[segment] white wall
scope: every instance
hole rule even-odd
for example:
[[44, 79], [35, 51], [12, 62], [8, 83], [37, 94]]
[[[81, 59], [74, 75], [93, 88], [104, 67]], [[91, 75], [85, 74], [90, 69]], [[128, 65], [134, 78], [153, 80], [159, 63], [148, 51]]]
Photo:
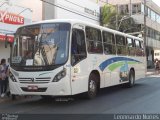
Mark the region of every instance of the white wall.
[[[43, 2], [43, 3], [42, 7], [43, 5], [42, 10], [42, 18], [43, 20], [54, 19], [55, 17], [55, 7], [54, 6], [47, 3]], [[45, 0], [50, 3], [55, 4], [55, 0]]]
[[[20, 16], [24, 18], [24, 24], [27, 24], [32, 22], [31, 18], [32, 16], [32, 12], [26, 8], [19, 6], [15, 5], [17, 4], [12, 4], [13, 0], [12, 2], [9, 2], [9, 4], [4, 4], [5, 2], [5, 0], [1, 0], [0, 2], [1, 8], [0, 6], [0, 11], [4, 11], [8, 13], [6, 14], [10, 13]], [[0, 33], [4, 33], [4, 35], [6, 30], [6, 32], [9, 31], [7, 32], [11, 31], [11, 32], [13, 31], [14, 33], [17, 29], [17, 28], [21, 26], [21, 25], [14, 24], [10, 24], [2, 22], [0, 22]], [[2, 16], [4, 15], [0, 15], [1, 20], [2, 18]]]
[[[56, 4], [70, 11], [67, 11], [63, 9], [56, 7], [56, 16], [54, 17], [58, 18], [62, 18], [61, 19], [65, 18], [74, 19], [78, 19], [90, 22], [97, 24], [99, 24], [99, 16], [96, 16], [96, 13], [95, 12], [98, 12], [99, 15], [100, 13], [100, 9], [98, 5], [94, 3], [87, 0], [78, 0], [80, 1], [76, 0], [78, 1], [72, 0], [68, 0], [71, 2], [68, 2], [64, 0], [56, 0]], [[93, 11], [95, 11], [94, 13], [94, 15], [89, 14], [85, 12], [85, 8], [89, 9]], [[75, 4], [72, 4], [73, 3]], [[73, 12], [70, 12], [71, 11]]]
[[[44, 19], [56, 19], [78, 19], [89, 22], [96, 24], [98, 24], [100, 23], [99, 20], [100, 19], [98, 15], [100, 14], [100, 7], [99, 5], [88, 0], [53, 0], [45, 0], [48, 2], [52, 4], [52, 5], [44, 3], [43, 6], [43, 12], [45, 13], [44, 15]], [[87, 13], [85, 10], [86, 7], [89, 11]], [[53, 6], [55, 5], [59, 7], [57, 7]], [[51, 9], [48, 9], [49, 8]], [[91, 13], [88, 13], [89, 12]]]
[[[19, 7], [17, 3], [20, 0], [15, 0], [9, 1], [9, 5], [8, 2], [7, 4], [5, 0], [0, 0], [0, 11], [6, 11], [8, 11], [5, 13], [10, 14], [11, 12], [13, 16], [17, 15], [23, 17], [24, 19], [24, 24], [27, 24], [32, 22], [32, 12], [26, 8], [25, 7], [21, 7], [19, 3]], [[10, 31], [14, 32], [18, 29], [17, 28], [21, 26], [22, 24], [21, 25], [13, 24], [9, 24], [9, 23], [2, 20], [2, 18], [4, 18], [2, 14], [2, 12], [1, 12], [0, 19], [0, 34], [6, 34], [12, 32]], [[8, 44], [8, 48], [5, 48], [5, 44], [4, 46], [5, 42], [1, 40], [0, 41], [0, 59], [4, 58], [7, 59], [10, 57], [10, 47]], [[29, 4], [28, 5], [29, 7]], [[12, 20], [13, 22], [13, 19]]]
[[[29, 18], [32, 19], [32, 21], [41, 21], [42, 19], [42, 1], [38, 0], [10, 0], [11, 3], [17, 5], [32, 9], [32, 16]], [[27, 13], [27, 10], [26, 11]]]
[[7, 60], [10, 56], [10, 47], [9, 44], [7, 48], [5, 48], [5, 42], [1, 42], [0, 40], [0, 61], [3, 57], [4, 58]]

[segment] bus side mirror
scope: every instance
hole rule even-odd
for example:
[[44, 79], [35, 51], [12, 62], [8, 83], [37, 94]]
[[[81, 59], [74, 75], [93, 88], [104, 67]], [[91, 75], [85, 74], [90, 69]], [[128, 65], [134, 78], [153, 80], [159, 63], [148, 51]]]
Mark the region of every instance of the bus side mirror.
[[5, 41], [5, 48], [7, 48], [8, 44], [8, 38], [6, 34]]

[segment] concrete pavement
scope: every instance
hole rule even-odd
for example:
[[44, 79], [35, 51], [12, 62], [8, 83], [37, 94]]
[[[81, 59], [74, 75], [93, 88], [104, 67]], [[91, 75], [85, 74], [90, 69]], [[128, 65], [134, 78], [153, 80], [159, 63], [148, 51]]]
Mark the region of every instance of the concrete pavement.
[[[151, 75], [151, 76], [141, 79], [137, 81], [136, 82], [135, 86], [131, 88], [125, 88], [121, 86], [117, 86], [111, 87], [105, 89], [101, 89], [101, 90], [97, 96], [97, 97], [92, 100], [88, 100], [80, 97], [78, 96], [74, 98], [75, 100], [66, 102], [56, 101], [54, 99], [46, 100], [42, 99], [39, 96], [28, 99], [16, 100], [12, 102], [5, 102], [0, 104], [0, 113], [31, 114], [84, 114], [156, 114], [160, 113], [160, 101], [159, 103], [160, 97], [160, 79], [156, 77], [153, 77], [156, 75]], [[54, 119], [56, 119], [55, 117], [54, 115]], [[75, 119], [77, 118], [73, 118], [71, 119]], [[97, 118], [93, 119], [97, 120]], [[152, 119], [147, 119], [150, 120]]]
[[153, 75], [155, 75], [156, 74], [155, 69], [147, 69], [147, 71], [146, 76]]
[[152, 75], [159, 77], [160, 77], [160, 69], [159, 71], [155, 71], [155, 69], [148, 69], [146, 74], [147, 78], [149, 76], [154, 76]]
[[5, 102], [7, 102], [11, 100], [10, 97], [4, 96], [6, 97], [1, 98], [0, 96], [0, 103]]

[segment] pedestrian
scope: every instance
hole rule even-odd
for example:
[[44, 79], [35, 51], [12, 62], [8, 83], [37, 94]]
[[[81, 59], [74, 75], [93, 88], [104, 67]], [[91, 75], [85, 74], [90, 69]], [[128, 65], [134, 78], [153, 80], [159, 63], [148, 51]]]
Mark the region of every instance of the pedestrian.
[[0, 80], [1, 94], [2, 99], [4, 97], [7, 90], [8, 82], [8, 66], [6, 64], [6, 59], [2, 59], [0, 65]]
[[154, 60], [155, 72], [156, 74], [160, 72], [158, 72], [159, 70], [159, 66], [158, 59], [156, 59]]
[[28, 59], [32, 59], [32, 51], [26, 51], [26, 53], [24, 57], [22, 59], [21, 64], [23, 65], [27, 65], [27, 61]]
[[158, 74], [160, 74], [160, 61], [159, 59], [157, 63], [158, 69]]

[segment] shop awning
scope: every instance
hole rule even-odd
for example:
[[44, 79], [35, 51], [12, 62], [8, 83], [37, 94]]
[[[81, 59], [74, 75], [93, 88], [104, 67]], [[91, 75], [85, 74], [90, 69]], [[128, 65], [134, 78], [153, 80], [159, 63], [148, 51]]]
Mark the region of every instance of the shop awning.
[[[12, 42], [10, 43], [14, 42], [14, 36], [12, 35], [7, 35], [8, 42]], [[5, 41], [6, 35], [4, 34], [0, 34], [0, 41]]]

